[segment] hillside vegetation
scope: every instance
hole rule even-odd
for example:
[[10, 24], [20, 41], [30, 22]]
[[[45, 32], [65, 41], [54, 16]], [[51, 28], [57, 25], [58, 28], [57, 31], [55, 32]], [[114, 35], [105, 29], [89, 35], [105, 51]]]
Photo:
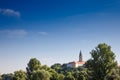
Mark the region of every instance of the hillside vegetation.
[[117, 62], [115, 60], [115, 55], [111, 50], [111, 46], [108, 45], [104, 43], [100, 43], [102, 44], [98, 44], [96, 48], [95, 46], [95, 49], [91, 50], [90, 55], [91, 53], [91, 58], [87, 61], [86, 62], [84, 66], [76, 67], [78, 68], [72, 67], [67, 67], [67, 65], [65, 64], [56, 63], [50, 67], [49, 67], [46, 65], [41, 65], [41, 63], [38, 59], [34, 58], [31, 58], [27, 65], [26, 70], [27, 71], [19, 70], [14, 72], [14, 74], [10, 73], [6, 74], [1, 74], [0, 76], [0, 80], [120, 80], [120, 68], [118, 66]]

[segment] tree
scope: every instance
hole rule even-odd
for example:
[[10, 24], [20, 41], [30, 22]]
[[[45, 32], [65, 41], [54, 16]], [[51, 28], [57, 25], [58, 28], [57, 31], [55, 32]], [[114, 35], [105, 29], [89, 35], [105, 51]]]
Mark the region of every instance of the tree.
[[113, 75], [109, 76], [109, 80], [120, 80], [120, 67], [116, 68], [112, 70], [112, 74]]
[[46, 65], [43, 65], [39, 68], [49, 72], [50, 70], [51, 72], [51, 68], [50, 67]]
[[[45, 71], [49, 72], [50, 75], [50, 80], [60, 80], [60, 79], [58, 79], [59, 78], [59, 74], [53, 69], [49, 67], [46, 65], [41, 66], [40, 70], [45, 70]], [[62, 79], [61, 80], [62, 80]]]
[[76, 80], [87, 80], [88, 78], [87, 69], [85, 68], [81, 68], [81, 70], [79, 66], [78, 70], [79, 68], [80, 70], [74, 72], [73, 76], [74, 76]]
[[52, 70], [53, 69], [59, 73], [60, 73], [61, 68], [62, 70], [62, 65], [59, 63], [57, 63], [51, 66]]
[[69, 75], [65, 77], [64, 80], [75, 80], [74, 76], [70, 75]]
[[104, 43], [100, 44], [95, 48], [95, 49], [90, 52], [92, 58], [90, 60], [89, 59], [85, 65], [89, 70], [92, 70], [92, 76], [94, 80], [109, 80], [109, 76], [112, 75], [112, 70], [116, 68], [117, 66], [117, 62], [115, 60], [115, 56], [113, 52], [111, 51], [111, 47]]
[[2, 80], [13, 80], [14, 75], [11, 73], [7, 74], [3, 74], [2, 76]]
[[39, 69], [41, 64], [40, 61], [35, 58], [31, 58], [28, 64], [27, 71], [30, 72], [35, 71], [33, 70], [38, 70]]
[[26, 69], [27, 71], [27, 75], [30, 80], [31, 74], [32, 72], [36, 70], [39, 70], [41, 65], [40, 61], [35, 58], [31, 58]]
[[0, 80], [2, 80], [1, 74], [0, 76]]
[[59, 74], [58, 76], [58, 80], [64, 80], [64, 76], [65, 77], [63, 74]]
[[21, 70], [17, 71], [15, 71], [14, 74], [14, 80], [27, 80], [27, 76], [25, 72]]
[[51, 80], [64, 80], [64, 77], [66, 77], [62, 74], [60, 74], [56, 72], [54, 73], [52, 73], [50, 79]]
[[33, 71], [31, 76], [31, 80], [49, 80], [50, 79], [50, 75], [48, 71], [42, 70], [35, 70], [37, 71]]

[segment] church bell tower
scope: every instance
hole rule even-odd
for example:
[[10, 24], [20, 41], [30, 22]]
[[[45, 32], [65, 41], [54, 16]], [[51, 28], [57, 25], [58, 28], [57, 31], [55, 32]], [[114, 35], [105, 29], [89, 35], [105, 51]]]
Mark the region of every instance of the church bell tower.
[[79, 62], [82, 62], [82, 52], [80, 50], [79, 57]]

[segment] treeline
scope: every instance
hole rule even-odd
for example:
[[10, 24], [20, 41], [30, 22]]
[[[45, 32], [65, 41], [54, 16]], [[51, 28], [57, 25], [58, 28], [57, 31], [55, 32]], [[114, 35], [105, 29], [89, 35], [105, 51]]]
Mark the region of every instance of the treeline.
[[98, 46], [90, 52], [91, 56], [91, 59], [90, 59], [86, 62], [84, 66], [75, 68], [76, 67], [67, 67], [67, 64], [61, 64], [57, 63], [49, 67], [46, 65], [41, 65], [40, 61], [35, 58], [30, 59], [30, 60], [27, 65], [26, 70], [26, 71], [21, 70], [17, 71], [16, 71], [12, 74], [13, 73], [8, 74], [4, 74], [0, 75], [0, 80], [120, 80], [120, 68], [118, 66], [117, 62], [115, 60], [115, 54], [111, 51], [111, 47], [108, 45], [104, 43], [100, 44], [98, 44]]

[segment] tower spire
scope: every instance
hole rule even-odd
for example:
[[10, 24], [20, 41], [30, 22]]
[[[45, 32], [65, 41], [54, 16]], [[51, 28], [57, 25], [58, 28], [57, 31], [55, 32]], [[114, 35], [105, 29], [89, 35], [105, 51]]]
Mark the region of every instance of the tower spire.
[[82, 52], [80, 50], [79, 57], [79, 62], [82, 62]]

